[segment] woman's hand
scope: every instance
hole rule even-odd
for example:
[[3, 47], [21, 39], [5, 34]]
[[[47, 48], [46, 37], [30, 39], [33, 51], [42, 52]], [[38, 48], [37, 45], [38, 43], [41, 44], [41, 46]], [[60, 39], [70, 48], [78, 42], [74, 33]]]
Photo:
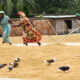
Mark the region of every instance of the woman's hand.
[[16, 27], [17, 25], [12, 24], [12, 27]]
[[19, 27], [23, 24], [21, 23], [18, 25], [16, 25], [12, 24], [13, 27]]

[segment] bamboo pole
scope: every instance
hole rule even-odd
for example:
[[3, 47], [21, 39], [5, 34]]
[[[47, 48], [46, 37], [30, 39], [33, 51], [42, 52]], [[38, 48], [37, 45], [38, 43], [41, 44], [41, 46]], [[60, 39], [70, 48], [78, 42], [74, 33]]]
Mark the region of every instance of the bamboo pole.
[[61, 44], [55, 40], [48, 35], [48, 37], [55, 41], [56, 43]]
[[58, 43], [69, 35], [79, 29], [80, 27], [77, 28], [71, 32], [70, 33], [59, 40], [57, 41]]
[[57, 35], [56, 31], [54, 29], [49, 21], [48, 22], [50, 25], [52, 29], [55, 33]]

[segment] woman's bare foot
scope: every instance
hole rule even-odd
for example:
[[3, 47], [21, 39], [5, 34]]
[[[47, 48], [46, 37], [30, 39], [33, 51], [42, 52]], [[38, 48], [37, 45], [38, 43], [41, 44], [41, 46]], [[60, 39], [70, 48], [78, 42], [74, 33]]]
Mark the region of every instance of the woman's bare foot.
[[41, 43], [39, 42], [37, 42], [40, 47]]
[[29, 45], [26, 43], [22, 43], [25, 44], [27, 46]]
[[12, 43], [8, 43], [11, 45], [12, 45]]
[[2, 43], [4, 44], [4, 40]]
[[[6, 42], [3, 41], [2, 43], [4, 44]], [[12, 43], [8, 43], [11, 45], [12, 45]]]

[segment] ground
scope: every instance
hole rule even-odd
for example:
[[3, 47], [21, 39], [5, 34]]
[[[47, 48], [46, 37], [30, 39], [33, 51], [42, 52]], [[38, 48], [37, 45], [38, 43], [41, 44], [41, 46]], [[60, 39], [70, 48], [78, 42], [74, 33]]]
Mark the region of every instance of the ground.
[[[2, 42], [2, 38], [0, 38], [0, 63], [7, 63], [8, 65], [5, 67], [1, 69], [0, 70], [0, 78], [15, 78], [31, 80], [79, 80], [80, 78], [80, 58], [76, 56], [80, 55], [80, 48], [79, 44], [78, 46], [73, 45], [75, 46], [69, 46], [62, 44], [63, 43], [76, 43], [76, 42], [80, 43], [80, 34], [72, 34], [70, 35], [60, 42], [61, 44], [57, 44], [52, 40], [51, 39], [49, 36], [45, 35], [41, 41], [43, 43], [53, 43], [53, 44], [42, 46], [12, 46], [8, 44], [4, 44], [3, 46]], [[17, 68], [13, 68], [13, 70], [11, 71], [8, 70], [9, 65], [10, 62], [14, 62], [14, 58], [18, 58], [17, 57], [21, 59], [20, 63], [19, 61], [19, 66]], [[10, 37], [13, 44], [22, 44], [22, 38], [21, 36], [19, 37]], [[59, 67], [61, 66], [69, 66], [71, 67], [70, 70], [69, 70], [65, 73], [62, 71], [56, 69], [54, 68]], [[54, 59], [52, 58], [57, 58], [57, 60], [49, 66], [48, 65], [47, 63], [42, 63], [43, 60]], [[52, 35], [54, 36], [50, 36], [57, 41], [66, 35]]]

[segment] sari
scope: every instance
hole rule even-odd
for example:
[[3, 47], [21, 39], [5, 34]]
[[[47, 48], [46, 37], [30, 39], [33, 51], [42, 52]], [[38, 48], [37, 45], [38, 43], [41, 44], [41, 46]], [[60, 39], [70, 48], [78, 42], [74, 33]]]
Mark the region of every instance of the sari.
[[20, 17], [20, 22], [22, 23], [21, 26], [23, 30], [22, 34], [23, 42], [24, 43], [35, 43], [39, 42], [42, 38], [42, 37], [39, 32], [38, 32], [34, 29], [33, 28], [30, 22], [29, 21], [29, 20], [25, 14], [21, 11], [19, 11], [18, 14]]
[[8, 23], [9, 17], [5, 15], [4, 11], [0, 11], [0, 13], [3, 13], [4, 15], [4, 16], [0, 23], [1, 28], [3, 32], [3, 42], [6, 43], [11, 43], [10, 36], [9, 38], [11, 27]]

